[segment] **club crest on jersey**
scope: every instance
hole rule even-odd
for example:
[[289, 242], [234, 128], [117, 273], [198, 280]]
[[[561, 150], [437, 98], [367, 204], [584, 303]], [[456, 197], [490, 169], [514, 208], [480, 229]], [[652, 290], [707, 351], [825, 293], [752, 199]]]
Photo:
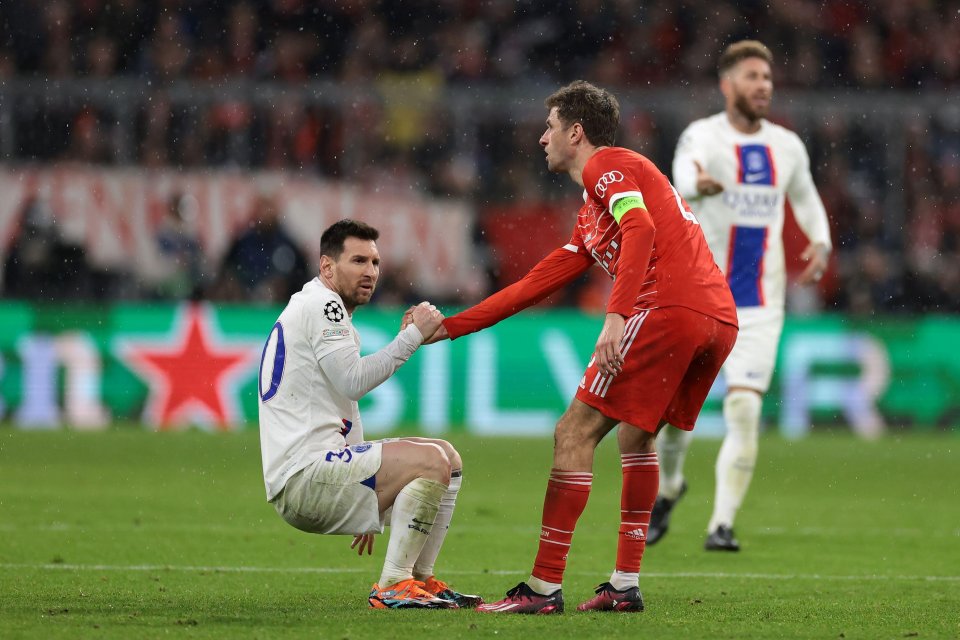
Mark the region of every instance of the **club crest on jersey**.
[[736, 146], [738, 158], [738, 183], [742, 184], [771, 186], [775, 184], [775, 168], [771, 151], [769, 146], [761, 144], [753, 144], [749, 145], [740, 145]]
[[324, 314], [327, 319], [332, 322], [337, 323], [341, 322], [345, 316], [345, 312], [342, 306], [336, 301], [330, 300], [324, 307]]
[[343, 426], [340, 430], [340, 434], [345, 437], [352, 429], [352, 422], [346, 419], [342, 419]]
[[621, 172], [614, 170], [603, 174], [598, 180], [595, 188], [595, 192], [598, 197], [602, 198], [610, 185], [624, 180], [624, 176]]

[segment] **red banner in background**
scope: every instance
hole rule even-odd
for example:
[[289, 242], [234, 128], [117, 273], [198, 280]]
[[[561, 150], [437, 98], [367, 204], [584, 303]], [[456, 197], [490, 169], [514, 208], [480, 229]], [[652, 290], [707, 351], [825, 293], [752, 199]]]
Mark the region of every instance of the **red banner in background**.
[[[504, 287], [522, 278], [540, 259], [569, 242], [580, 204], [576, 200], [568, 199], [560, 202], [529, 202], [524, 204], [506, 205], [486, 209], [482, 217], [484, 230], [498, 269], [498, 287]], [[588, 312], [603, 312], [613, 283], [604, 271], [597, 269], [590, 269], [583, 280], [566, 289], [551, 296], [539, 305], [567, 304]]]
[[526, 203], [491, 207], [485, 210], [483, 216], [483, 227], [497, 263], [499, 287], [506, 286], [521, 278], [543, 257], [555, 249], [561, 247], [569, 241], [576, 212], [575, 208], [569, 211], [560, 203], [553, 203], [531, 201]]
[[195, 204], [191, 224], [211, 264], [217, 264], [234, 236], [248, 223], [256, 197], [264, 193], [275, 194], [283, 211], [282, 222], [316, 266], [319, 262], [320, 236], [325, 228], [340, 218], [358, 218], [378, 228], [382, 234], [378, 243], [386, 270], [403, 269], [416, 279], [417, 288], [427, 295], [453, 296], [458, 292], [472, 292], [483, 284], [475, 262], [471, 234], [474, 212], [466, 202], [425, 197], [413, 191], [372, 190], [283, 173], [189, 172], [110, 169], [70, 166], [37, 169], [0, 169], [0, 269], [9, 247], [19, 231], [23, 207], [34, 196], [48, 207], [52, 221], [65, 240], [84, 246], [89, 263], [101, 268], [118, 268], [147, 276], [160, 267], [155, 234], [170, 197], [181, 193], [192, 197]]

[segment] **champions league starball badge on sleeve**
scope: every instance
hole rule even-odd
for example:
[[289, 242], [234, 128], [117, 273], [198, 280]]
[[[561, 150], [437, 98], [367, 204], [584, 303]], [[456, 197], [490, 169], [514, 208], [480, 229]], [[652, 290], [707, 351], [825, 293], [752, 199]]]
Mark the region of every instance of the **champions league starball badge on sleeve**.
[[345, 316], [345, 312], [342, 306], [337, 301], [328, 301], [324, 308], [324, 314], [327, 319], [332, 322], [337, 323], [341, 322]]

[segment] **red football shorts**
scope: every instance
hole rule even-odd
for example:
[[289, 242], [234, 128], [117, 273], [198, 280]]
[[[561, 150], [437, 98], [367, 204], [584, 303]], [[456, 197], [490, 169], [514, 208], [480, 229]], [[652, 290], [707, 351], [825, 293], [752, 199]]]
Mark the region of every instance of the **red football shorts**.
[[621, 373], [615, 377], [604, 376], [597, 368], [592, 358], [575, 397], [610, 418], [654, 432], [662, 420], [683, 430], [692, 430], [709, 391], [736, 340], [738, 331], [736, 327], [687, 308], [674, 306], [639, 312], [627, 319], [621, 349], [624, 361]]

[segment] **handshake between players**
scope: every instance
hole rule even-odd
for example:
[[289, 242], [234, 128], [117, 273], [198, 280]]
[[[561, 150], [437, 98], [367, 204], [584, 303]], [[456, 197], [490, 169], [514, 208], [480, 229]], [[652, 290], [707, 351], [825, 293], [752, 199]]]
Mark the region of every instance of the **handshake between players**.
[[442, 323], [445, 317], [432, 303], [425, 301], [411, 307], [404, 313], [401, 323], [401, 332], [413, 323], [423, 336], [423, 344], [430, 344], [448, 337]]

